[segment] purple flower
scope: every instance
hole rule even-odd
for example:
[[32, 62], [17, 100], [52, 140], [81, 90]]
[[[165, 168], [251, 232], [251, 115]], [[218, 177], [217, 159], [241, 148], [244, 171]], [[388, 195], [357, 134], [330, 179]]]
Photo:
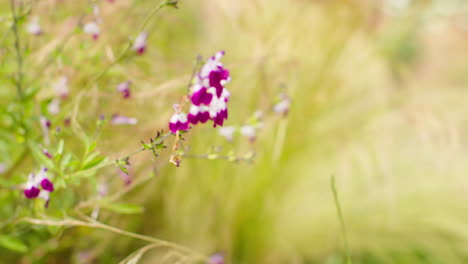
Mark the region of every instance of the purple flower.
[[291, 101], [290, 97], [286, 94], [285, 93], [281, 93], [279, 96], [279, 100], [278, 101], [273, 107], [273, 111], [284, 116], [286, 116], [289, 112]]
[[43, 190], [50, 192], [53, 192], [54, 191], [54, 187], [52, 183], [49, 179], [45, 178], [43, 178], [40, 183]]
[[40, 116], [39, 120], [41, 125], [42, 130], [44, 138], [44, 142], [47, 146], [48, 145], [50, 144], [49, 131], [51, 126], [51, 122], [44, 116]]
[[192, 105], [189, 112], [188, 117], [188, 121], [193, 124], [195, 125], [196, 124], [199, 122], [201, 123], [205, 123], [210, 117], [208, 110], [209, 109], [205, 106], [200, 106]]
[[216, 253], [209, 257], [207, 264], [225, 264], [225, 259], [223, 254], [221, 253]]
[[98, 25], [97, 22], [93, 21], [85, 24], [83, 29], [85, 33], [91, 35], [94, 40], [96, 40], [98, 39], [100, 34], [100, 30]]
[[[190, 122], [194, 124], [198, 121], [206, 120], [206, 116], [214, 122], [213, 126], [222, 126], [228, 117], [227, 102], [229, 101], [230, 93], [224, 86], [231, 80], [231, 78], [228, 70], [224, 68], [220, 60], [224, 55], [224, 51], [222, 51], [217, 53], [208, 60], [194, 79], [194, 83], [191, 88], [190, 98], [193, 105], [198, 107], [200, 107], [197, 112], [197, 108], [191, 107], [191, 111], [192, 115], [199, 114], [196, 119], [195, 116], [189, 117]], [[200, 114], [201, 112], [203, 115], [202, 120]], [[204, 114], [208, 111], [208, 115]]]
[[169, 125], [170, 130], [174, 133], [179, 130], [187, 130], [189, 122], [190, 124], [204, 123], [208, 120], [212, 120], [214, 127], [223, 125], [228, 116], [227, 104], [231, 93], [224, 87], [231, 79], [230, 75], [228, 70], [224, 68], [220, 60], [224, 55], [223, 50], [207, 60], [195, 77], [190, 88], [190, 92], [189, 96], [191, 104], [188, 116], [180, 110], [178, 106], [175, 113], [171, 118]]
[[111, 124], [116, 125], [134, 125], [138, 123], [138, 120], [135, 118], [123, 116], [118, 114], [114, 114], [112, 117], [111, 122]]
[[65, 99], [68, 97], [69, 93], [68, 81], [68, 77], [66, 76], [62, 76], [55, 82], [54, 87], [54, 89], [57, 97], [59, 97], [63, 99]]
[[148, 36], [149, 35], [145, 32], [141, 32], [136, 38], [132, 48], [138, 55], [143, 55], [146, 50], [146, 43]]
[[126, 99], [130, 98], [131, 94], [130, 91], [131, 81], [124, 81], [126, 82], [119, 83], [117, 87], [117, 91], [121, 93], [123, 98]]
[[49, 153], [47, 149], [43, 149], [43, 154], [50, 159], [52, 159], [53, 156]]
[[43, 168], [37, 176], [32, 173], [28, 176], [28, 180], [25, 185], [23, 193], [27, 199], [33, 199], [38, 197], [44, 199], [46, 202], [46, 208], [49, 201], [49, 193], [54, 191], [54, 187], [52, 183], [47, 176], [48, 168]]
[[188, 130], [189, 126], [189, 123], [188, 118], [186, 114], [180, 111], [180, 106], [176, 104], [174, 106], [175, 112], [172, 116], [169, 123], [169, 128], [173, 134], [180, 130]]

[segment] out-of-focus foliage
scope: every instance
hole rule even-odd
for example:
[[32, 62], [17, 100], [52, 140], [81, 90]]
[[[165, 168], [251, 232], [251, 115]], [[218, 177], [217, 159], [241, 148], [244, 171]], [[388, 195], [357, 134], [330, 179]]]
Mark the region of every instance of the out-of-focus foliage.
[[[147, 153], [132, 157], [130, 176], [145, 182], [111, 203], [101, 205], [100, 221], [122, 229], [178, 243], [206, 255], [223, 251], [227, 263], [345, 263], [341, 231], [329, 183], [331, 175], [335, 175], [347, 230], [353, 263], [467, 263], [468, 211], [466, 194], [467, 150], [467, 116], [468, 7], [465, 1], [389, 0], [385, 1], [229, 0], [180, 1], [178, 9], [163, 9], [149, 24], [148, 48], [144, 56], [125, 57], [107, 71], [106, 67], [115, 60], [139, 32], [135, 31], [156, 4], [151, 1], [98, 1], [102, 18], [101, 34], [97, 42], [82, 31], [82, 25], [93, 18], [91, 3], [64, 1], [35, 1], [30, 14], [18, 23], [24, 51], [24, 97], [34, 95], [34, 100], [18, 102], [15, 86], [11, 81], [17, 71], [9, 3], [0, 2], [0, 110], [0, 161], [8, 167], [0, 179], [0, 263], [117, 263], [144, 246], [143, 242], [101, 229], [89, 227], [57, 227], [10, 223], [21, 216], [66, 218], [71, 212], [63, 210], [95, 196], [97, 186], [104, 181], [113, 193], [127, 189], [116, 168], [106, 168], [97, 173], [83, 174], [78, 181], [62, 187], [52, 196], [49, 209], [43, 209], [43, 202], [22, 200], [20, 191], [10, 187], [22, 184], [29, 173], [45, 162], [40, 146], [33, 144], [42, 135], [37, 117], [48, 105], [36, 106], [51, 97], [55, 81], [63, 75], [70, 77], [70, 96], [60, 115], [51, 118], [54, 125], [71, 117], [71, 127], [61, 132], [66, 142], [58, 160], [68, 159], [66, 169], [60, 161], [54, 164], [58, 178], [82, 170], [88, 156], [88, 166], [99, 166], [101, 155], [116, 159], [134, 151], [165, 127], [172, 111], [171, 106], [185, 91], [197, 53], [207, 56], [218, 50], [226, 50], [225, 65], [229, 65], [232, 75], [229, 125], [243, 126], [256, 110], [263, 110], [265, 119], [254, 144], [236, 132], [233, 142], [227, 142], [210, 126], [197, 128], [184, 136], [190, 148], [180, 167], [166, 166], [169, 157], [163, 153], [158, 159]], [[138, 118], [137, 126], [103, 126], [96, 147], [91, 140], [101, 113], [109, 117], [116, 112]], [[142, 263], [174, 263], [188, 260], [171, 251], [153, 249], [141, 258]], [[272, 103], [283, 90], [290, 94], [292, 104], [287, 118], [272, 114]], [[38, 16], [45, 33], [38, 37], [29, 35], [24, 29], [30, 16]], [[122, 100], [114, 87], [126, 80], [132, 80], [133, 100]], [[235, 163], [209, 158], [252, 155], [253, 150], [255, 154], [254, 163]], [[60, 142], [52, 142], [49, 151], [55, 155], [61, 152]]]

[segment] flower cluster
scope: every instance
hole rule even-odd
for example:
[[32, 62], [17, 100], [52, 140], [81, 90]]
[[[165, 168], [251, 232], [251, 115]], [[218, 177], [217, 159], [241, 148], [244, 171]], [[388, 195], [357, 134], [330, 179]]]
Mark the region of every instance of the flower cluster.
[[191, 104], [188, 116], [177, 106], [175, 114], [171, 118], [169, 125], [170, 130], [174, 133], [180, 130], [187, 130], [189, 124], [205, 123], [209, 120], [213, 120], [213, 127], [222, 126], [224, 122], [228, 117], [227, 103], [229, 99], [230, 95], [229, 91], [224, 87], [231, 79], [230, 75], [228, 70], [224, 68], [220, 60], [224, 55], [224, 51], [220, 51], [210, 58], [208, 60], [195, 77], [190, 88], [190, 98]]
[[53, 183], [47, 178], [47, 174], [48, 168], [43, 168], [38, 175], [31, 173], [29, 176], [23, 192], [27, 199], [33, 199], [38, 197], [44, 199], [46, 202], [46, 206], [48, 205], [49, 197], [49, 193], [53, 192], [54, 188]]

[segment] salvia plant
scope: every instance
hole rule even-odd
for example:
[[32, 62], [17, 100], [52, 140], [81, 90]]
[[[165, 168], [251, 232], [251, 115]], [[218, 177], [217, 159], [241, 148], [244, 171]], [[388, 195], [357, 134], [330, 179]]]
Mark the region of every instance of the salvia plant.
[[[138, 118], [121, 108], [119, 112], [96, 114], [84, 127], [80, 123], [79, 98], [74, 91], [78, 89], [85, 91], [102, 79], [117, 65], [132, 62], [136, 57], [148, 55], [150, 33], [147, 26], [162, 8], [178, 8], [178, 2], [167, 0], [157, 4], [153, 10], [149, 10], [139, 30], [132, 36], [125, 36], [129, 40], [122, 52], [100, 71], [77, 87], [74, 79], [79, 78], [79, 73], [59, 69], [55, 78], [47, 81], [47, 86], [35, 84], [35, 78], [60, 59], [67, 41], [75, 35], [89, 35], [87, 46], [102, 40], [105, 34], [101, 9], [115, 2], [110, 0], [99, 2], [93, 0], [87, 13], [77, 15], [76, 27], [56, 49], [53, 57], [39, 68], [31, 71], [25, 63], [33, 46], [46, 43], [30, 39], [42, 38], [55, 33], [41, 25], [41, 18], [34, 13], [35, 1], [11, 1], [5, 37], [2, 41], [3, 65], [9, 64], [5, 75], [11, 82], [1, 88], [0, 121], [0, 141], [2, 154], [0, 158], [0, 245], [4, 250], [25, 256], [33, 263], [42, 257], [35, 252], [48, 252], [47, 247], [37, 251], [46, 241], [62, 239], [65, 231], [74, 227], [98, 229], [139, 240], [145, 243], [141, 248], [129, 255], [120, 263], [137, 263], [146, 252], [163, 248], [186, 263], [224, 264], [224, 254], [219, 252], [202, 252], [171, 242], [127, 231], [105, 223], [105, 219], [101, 218], [101, 211], [105, 210], [117, 214], [133, 214], [144, 210], [140, 205], [121, 202], [125, 194], [149, 181], [152, 177], [132, 175], [134, 155], [144, 152], [148, 153], [148, 160], [165, 159], [167, 164], [181, 166], [185, 159], [201, 158], [207, 161], [218, 159], [228, 162], [252, 162], [255, 156], [254, 148], [246, 153], [236, 154], [234, 150], [223, 151], [219, 146], [214, 146], [207, 152], [201, 154], [190, 148], [190, 137], [208, 137], [202, 133], [197, 135], [197, 127], [203, 126], [210, 127], [230, 143], [238, 136], [254, 144], [265, 121], [265, 113], [279, 116], [275, 120], [286, 117], [289, 111], [291, 100], [284, 88], [272, 102], [271, 108], [258, 110], [243, 122], [236, 124], [226, 124], [228, 119], [228, 104], [231, 98], [228, 86], [232, 85], [233, 95], [235, 99], [235, 77], [231, 78], [229, 66], [223, 64], [224, 51], [216, 52], [205, 60], [198, 56], [191, 77], [184, 94], [174, 91], [173, 114], [165, 117], [167, 127], [155, 127], [154, 137], [143, 140], [132, 134], [127, 140], [140, 142], [141, 147], [124, 156], [104, 155], [100, 143], [100, 134], [105, 127], [139, 126]], [[120, 82], [112, 85], [112, 100], [134, 100], [134, 82], [127, 77]], [[121, 177], [123, 185], [110, 184], [109, 179], [115, 175]], [[87, 263], [87, 256], [82, 256], [78, 263]], [[80, 61], [80, 68], [87, 68], [86, 61]]]

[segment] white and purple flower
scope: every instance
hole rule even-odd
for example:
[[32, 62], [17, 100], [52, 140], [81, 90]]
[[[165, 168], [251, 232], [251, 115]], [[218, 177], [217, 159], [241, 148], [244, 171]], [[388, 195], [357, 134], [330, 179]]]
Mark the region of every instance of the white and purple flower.
[[282, 93], [277, 97], [279, 97], [277, 102], [273, 107], [273, 111], [278, 114], [285, 116], [289, 113], [289, 111], [291, 103], [291, 99], [287, 94], [283, 93]]
[[132, 48], [138, 55], [140, 55], [144, 54], [146, 50], [148, 34], [145, 32], [141, 32], [136, 38]]
[[213, 120], [213, 126], [223, 126], [224, 122], [228, 117], [228, 113], [227, 104], [231, 93], [224, 87], [231, 79], [230, 75], [228, 70], [224, 68], [220, 60], [224, 55], [224, 51], [220, 51], [210, 58], [195, 76], [190, 88], [189, 97], [191, 104], [188, 115], [182, 112], [179, 106], [177, 105], [175, 114], [171, 118], [169, 125], [170, 130], [174, 133], [180, 130], [187, 130], [190, 123], [194, 125], [198, 123], [204, 123], [209, 120]]
[[60, 97], [61, 99], [65, 99], [67, 98], [69, 94], [68, 77], [66, 76], [62, 76], [55, 82], [54, 87], [54, 89], [57, 97]]
[[28, 176], [28, 180], [25, 184], [23, 194], [28, 199], [33, 199], [38, 197], [44, 199], [46, 202], [46, 208], [50, 199], [49, 194], [54, 191], [54, 185], [47, 176], [48, 168], [42, 168], [38, 175], [32, 173]]
[[137, 118], [129, 117], [117, 114], [114, 114], [111, 119], [111, 124], [114, 125], [136, 125], [138, 122]]
[[123, 98], [126, 99], [130, 98], [131, 94], [130, 89], [132, 83], [130, 82], [132, 81], [124, 81], [126, 82], [119, 83], [117, 86], [117, 91], [121, 93]]
[[39, 23], [39, 19], [36, 15], [35, 17], [33, 17], [29, 23], [28, 23], [26, 28], [27, 32], [33, 35], [38, 36], [42, 34], [42, 29]]
[[85, 24], [83, 29], [85, 33], [91, 35], [94, 40], [96, 40], [98, 39], [100, 34], [100, 30], [99, 26], [96, 21], [92, 21]]
[[181, 110], [179, 105], [178, 104], [174, 104], [174, 108], [175, 112], [172, 116], [169, 123], [169, 129], [170, 129], [172, 133], [176, 133], [178, 131], [184, 130], [188, 130], [189, 126], [189, 123], [187, 115], [183, 112]]

